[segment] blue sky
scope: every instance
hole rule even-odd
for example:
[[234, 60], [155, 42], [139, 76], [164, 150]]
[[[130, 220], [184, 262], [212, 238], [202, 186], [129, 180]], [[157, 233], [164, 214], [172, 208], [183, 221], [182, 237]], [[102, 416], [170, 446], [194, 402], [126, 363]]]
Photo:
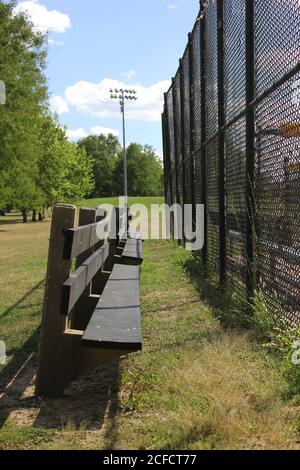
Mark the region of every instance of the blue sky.
[[91, 133], [108, 132], [109, 128], [121, 136], [121, 117], [118, 103], [109, 99], [109, 88], [124, 85], [135, 87], [138, 92], [139, 99], [136, 103], [129, 102], [127, 108], [127, 141], [153, 145], [161, 156], [162, 152], [160, 115], [162, 108], [163, 92], [167, 90], [170, 78], [174, 75], [178, 66], [178, 59], [182, 54], [187, 41], [187, 34], [191, 30], [199, 8], [199, 0], [28, 0], [19, 2], [17, 8], [27, 12], [32, 19], [36, 29], [49, 32], [49, 49], [47, 74], [51, 96], [51, 107], [58, 113], [61, 124], [68, 124], [70, 138], [74, 139]]

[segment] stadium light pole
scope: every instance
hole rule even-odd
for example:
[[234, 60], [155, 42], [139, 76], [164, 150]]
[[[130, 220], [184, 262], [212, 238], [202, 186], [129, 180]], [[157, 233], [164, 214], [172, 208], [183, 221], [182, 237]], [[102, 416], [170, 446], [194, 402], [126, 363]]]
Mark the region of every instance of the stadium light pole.
[[111, 94], [110, 98], [114, 100], [119, 100], [122, 117], [123, 135], [123, 154], [124, 190], [125, 204], [127, 210], [128, 207], [128, 188], [127, 167], [126, 144], [126, 139], [125, 116], [125, 101], [135, 101], [138, 99], [136, 95], [137, 94], [136, 90], [132, 89], [126, 89], [120, 88], [122, 89], [110, 89]]

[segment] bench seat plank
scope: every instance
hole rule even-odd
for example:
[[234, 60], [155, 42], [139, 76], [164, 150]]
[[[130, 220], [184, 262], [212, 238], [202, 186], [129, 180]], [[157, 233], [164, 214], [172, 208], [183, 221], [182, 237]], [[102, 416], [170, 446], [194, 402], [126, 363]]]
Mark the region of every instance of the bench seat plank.
[[104, 349], [113, 349], [131, 351], [136, 351], [141, 350], [141, 325], [140, 302], [140, 270], [138, 266], [131, 266], [116, 264], [107, 282], [100, 300], [95, 310], [85, 331], [81, 342], [83, 346], [92, 347], [96, 347]]
[[122, 260], [126, 261], [126, 259], [140, 263], [143, 261], [142, 252], [142, 240], [138, 239], [128, 239], [126, 242], [121, 256]]
[[128, 233], [127, 237], [124, 237], [120, 238], [121, 243], [122, 242], [126, 242], [128, 240], [141, 240], [143, 242], [144, 240], [139, 232], [134, 232], [129, 230]]
[[141, 239], [137, 239], [127, 238], [128, 239], [124, 240], [126, 244], [127, 243], [128, 246], [132, 245], [135, 246], [137, 242], [138, 240], [138, 242], [142, 242], [142, 240]]

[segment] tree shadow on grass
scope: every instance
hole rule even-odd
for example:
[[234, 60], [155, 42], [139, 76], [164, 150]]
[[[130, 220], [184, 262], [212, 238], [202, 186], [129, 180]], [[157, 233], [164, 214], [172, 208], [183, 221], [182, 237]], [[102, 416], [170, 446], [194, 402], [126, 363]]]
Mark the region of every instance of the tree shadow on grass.
[[1, 218], [0, 223], [0, 227], [3, 226], [10, 225], [21, 224], [23, 223], [21, 219], [15, 218], [8, 218], [7, 216], [7, 219]]
[[[25, 300], [26, 300], [36, 291], [44, 284], [44, 279], [39, 282], [21, 298], [16, 302], [5, 310], [0, 316], [1, 320], [11, 314], [14, 310], [14, 309], [19, 308], [23, 309], [29, 306], [23, 305], [22, 305]], [[36, 306], [36, 302], [33, 306], [31, 307]]]

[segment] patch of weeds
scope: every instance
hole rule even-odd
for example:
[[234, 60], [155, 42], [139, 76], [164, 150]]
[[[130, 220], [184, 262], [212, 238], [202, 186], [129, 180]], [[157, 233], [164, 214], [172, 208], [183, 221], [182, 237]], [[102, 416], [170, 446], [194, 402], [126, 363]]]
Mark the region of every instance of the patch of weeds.
[[300, 329], [291, 325], [287, 327], [287, 322], [282, 320], [282, 307], [276, 296], [267, 296], [260, 290], [255, 292], [254, 305], [250, 306], [245, 299], [245, 292], [238, 288], [232, 283], [233, 288], [229, 287], [229, 281], [226, 289], [219, 289], [218, 280], [207, 270], [203, 264], [201, 253], [194, 252], [189, 254], [180, 250], [176, 255], [176, 263], [183, 268], [199, 290], [202, 299], [206, 301], [211, 307], [213, 314], [224, 328], [248, 331], [251, 339], [260, 345], [278, 361], [278, 367], [282, 369], [283, 376], [288, 385], [287, 398], [300, 399], [300, 366], [292, 360], [296, 356], [300, 361], [300, 342], [297, 349], [295, 341], [300, 340]]
[[288, 383], [287, 398], [300, 399], [300, 328], [291, 324], [287, 326], [287, 322], [282, 320], [282, 309], [279, 302], [275, 299], [267, 299], [266, 295], [261, 291], [256, 291], [254, 301], [254, 313], [251, 320], [252, 332], [252, 337], [268, 350], [269, 353], [277, 358], [283, 370], [283, 374]]
[[42, 428], [24, 427], [16, 426], [9, 420], [3, 427], [0, 431], [0, 449], [24, 449], [36, 447], [40, 447], [42, 444], [50, 442], [54, 439], [56, 432], [53, 430], [49, 430]]
[[[192, 449], [211, 450], [217, 448], [221, 440], [221, 437], [218, 432], [211, 423], [204, 420], [203, 423], [201, 423], [186, 425], [188, 424], [183, 422], [181, 426], [178, 422], [176, 426], [168, 426], [164, 433], [165, 437], [160, 448], [167, 450], [175, 450]], [[160, 435], [164, 435], [161, 431]]]

